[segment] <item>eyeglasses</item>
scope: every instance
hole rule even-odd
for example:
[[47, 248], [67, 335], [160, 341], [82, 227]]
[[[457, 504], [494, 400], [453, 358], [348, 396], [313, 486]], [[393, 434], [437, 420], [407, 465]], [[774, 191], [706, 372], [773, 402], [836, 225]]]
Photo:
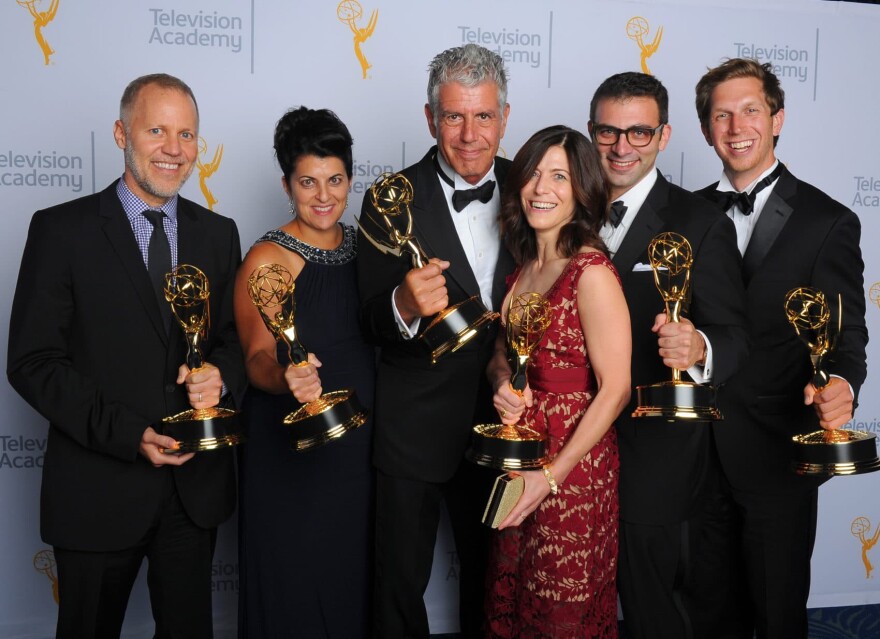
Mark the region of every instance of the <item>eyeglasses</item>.
[[661, 131], [665, 123], [653, 128], [649, 128], [641, 126], [636, 126], [628, 128], [624, 130], [608, 125], [598, 124], [594, 124], [591, 130], [593, 139], [597, 144], [608, 145], [612, 145], [617, 143], [621, 134], [624, 134], [628, 143], [633, 147], [643, 147], [648, 145], [656, 134]]

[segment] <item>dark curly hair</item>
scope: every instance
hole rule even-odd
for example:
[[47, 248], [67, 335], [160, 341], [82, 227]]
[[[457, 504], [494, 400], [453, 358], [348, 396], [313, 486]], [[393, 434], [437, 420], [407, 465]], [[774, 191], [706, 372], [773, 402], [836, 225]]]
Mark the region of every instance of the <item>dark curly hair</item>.
[[312, 155], [322, 158], [333, 157], [340, 159], [344, 165], [349, 179], [351, 179], [353, 171], [352, 149], [353, 139], [344, 123], [331, 111], [327, 109], [316, 110], [301, 106], [287, 112], [277, 123], [274, 136], [274, 147], [277, 160], [284, 175], [285, 181], [289, 181], [298, 160], [303, 156]]
[[538, 165], [550, 147], [559, 146], [565, 151], [568, 160], [571, 183], [575, 202], [573, 218], [560, 231], [556, 248], [563, 257], [572, 257], [585, 245], [599, 249], [607, 254], [607, 250], [598, 233], [604, 221], [609, 194], [602, 169], [598, 152], [585, 135], [567, 126], [555, 125], [538, 131], [527, 141], [515, 156], [504, 187], [499, 218], [501, 234], [505, 244], [517, 263], [521, 264], [537, 257], [537, 247], [535, 233], [528, 223], [521, 206], [520, 191], [531, 179]]

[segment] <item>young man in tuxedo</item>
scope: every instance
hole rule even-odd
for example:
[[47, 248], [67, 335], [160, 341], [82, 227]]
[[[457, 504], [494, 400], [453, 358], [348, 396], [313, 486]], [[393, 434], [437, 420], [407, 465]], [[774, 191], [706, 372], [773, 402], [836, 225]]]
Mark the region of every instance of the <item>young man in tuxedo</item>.
[[[635, 387], [670, 380], [672, 366], [688, 373], [697, 383], [723, 384], [743, 362], [747, 353], [744, 310], [745, 302], [733, 225], [708, 202], [671, 183], [655, 168], [658, 154], [667, 147], [672, 131], [668, 118], [668, 92], [659, 80], [643, 73], [627, 72], [608, 77], [597, 89], [591, 101], [588, 129], [599, 151], [613, 202], [609, 218], [601, 232], [619, 273], [630, 312], [633, 336], [632, 380]], [[717, 472], [717, 461], [711, 454], [709, 423], [631, 417], [639, 401], [634, 391], [630, 403], [616, 423], [620, 453], [620, 488], [621, 519], [618, 584], [627, 635], [635, 639], [693, 639], [690, 602], [685, 593], [703, 499]], [[648, 258], [648, 244], [661, 232], [677, 232], [690, 242], [693, 253], [690, 299], [680, 323], [667, 322]]]
[[[746, 365], [719, 391], [719, 405], [726, 419], [713, 425], [713, 434], [723, 473], [720, 488], [712, 500], [713, 525], [706, 528], [709, 554], [700, 562], [706, 581], [697, 588], [700, 593], [723, 593], [730, 584], [741, 586], [726, 599], [740, 604], [727, 615], [720, 614], [710, 605], [704, 606], [699, 637], [805, 638], [807, 634], [806, 604], [810, 585], [810, 559], [815, 539], [819, 477], [799, 476], [792, 471], [792, 435], [840, 427], [852, 419], [857, 393], [866, 376], [866, 329], [859, 219], [852, 211], [796, 177], [776, 158], [775, 148], [785, 120], [784, 93], [770, 65], [747, 59], [731, 59], [705, 73], [696, 86], [696, 105], [703, 135], [723, 163], [722, 179], [699, 193], [715, 201], [734, 222], [743, 263], [751, 353]], [[832, 381], [820, 391], [812, 386], [809, 352], [785, 317], [784, 303], [787, 292], [798, 287], [810, 287], [823, 291], [836, 319], [838, 294], [842, 296], [843, 324], [836, 351], [827, 364]]]
[[[232, 284], [241, 254], [235, 223], [177, 195], [192, 171], [198, 152], [198, 109], [191, 89], [179, 79], [161, 73], [135, 79], [124, 91], [113, 138], [125, 155], [124, 175], [102, 192], [34, 213], [23, 255], [10, 321], [7, 374], [12, 385], [50, 423], [41, 494], [41, 535], [54, 549], [59, 585], [58, 638], [119, 637], [131, 588], [144, 558], [148, 559], [148, 583], [157, 636], [212, 637], [211, 564], [217, 525], [231, 515], [236, 501], [232, 449], [175, 455], [176, 440], [161, 434], [160, 419], [193, 408], [208, 408], [242, 393], [246, 379], [232, 315]], [[162, 294], [162, 274], [184, 262], [199, 267], [210, 280], [210, 324], [201, 344], [206, 364], [191, 371], [186, 365], [186, 342]]]
[[[505, 291], [505, 276], [513, 270], [512, 259], [499, 237], [497, 222], [501, 188], [511, 162], [497, 156], [509, 112], [506, 72], [501, 57], [480, 46], [467, 45], [442, 52], [431, 62], [425, 114], [430, 134], [438, 141], [419, 162], [401, 171], [415, 189], [411, 208], [414, 238], [431, 258], [422, 268], [411, 268], [409, 258], [383, 254], [361, 233], [358, 243], [358, 263], [364, 332], [380, 349], [375, 406], [374, 462], [377, 468], [376, 636], [384, 638], [427, 637], [430, 631], [423, 596], [429, 581], [442, 501], [450, 514], [460, 565], [460, 615], [462, 636], [482, 637], [484, 575], [487, 559], [488, 530], [480, 522], [493, 475], [463, 459], [474, 424], [495, 421], [485, 370], [494, 345], [494, 330], [483, 330], [465, 346], [435, 363], [420, 337], [434, 314], [476, 295], [491, 309], [498, 309]], [[365, 198], [361, 219], [378, 217], [369, 199]]]

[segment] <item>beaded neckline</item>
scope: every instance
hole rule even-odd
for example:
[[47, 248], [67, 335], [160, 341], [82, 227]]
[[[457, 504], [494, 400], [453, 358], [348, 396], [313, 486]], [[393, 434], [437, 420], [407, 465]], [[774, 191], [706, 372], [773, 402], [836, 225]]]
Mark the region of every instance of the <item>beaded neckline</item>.
[[348, 263], [354, 260], [356, 256], [356, 231], [354, 227], [345, 224], [341, 224], [343, 231], [343, 241], [336, 249], [322, 249], [314, 247], [279, 229], [274, 229], [265, 233], [257, 242], [272, 242], [300, 254], [306, 261], [318, 264], [331, 265], [340, 265]]

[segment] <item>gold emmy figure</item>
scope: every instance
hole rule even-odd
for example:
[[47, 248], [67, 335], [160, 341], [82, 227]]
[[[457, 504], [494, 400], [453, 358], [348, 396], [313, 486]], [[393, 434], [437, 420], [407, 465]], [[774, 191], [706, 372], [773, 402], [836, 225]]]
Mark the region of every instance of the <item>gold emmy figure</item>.
[[[292, 276], [288, 269], [278, 264], [265, 264], [254, 270], [248, 280], [248, 291], [266, 326], [276, 340], [286, 343], [291, 366], [305, 366], [308, 361], [308, 352], [301, 344], [295, 324], [296, 306], [294, 294], [295, 286]], [[367, 413], [358, 400], [353, 390], [340, 390], [323, 394], [317, 399], [307, 403], [284, 418], [283, 423], [289, 427], [291, 448], [297, 451], [304, 451], [336, 439], [366, 422]]]
[[[682, 420], [703, 422], [723, 419], [715, 404], [715, 387], [681, 380], [681, 370], [673, 368], [671, 381], [637, 387], [638, 405], [632, 417], [661, 417], [669, 421]], [[692, 248], [687, 239], [678, 233], [666, 232], [654, 237], [648, 246], [648, 257], [653, 270], [655, 284], [665, 303], [668, 322], [679, 322], [683, 308], [687, 307], [690, 297], [690, 277], [693, 260]]]
[[207, 143], [204, 138], [199, 136], [199, 150], [196, 164], [199, 170], [199, 180], [200, 188], [205, 198], [209, 210], [213, 211], [217, 200], [208, 187], [207, 180], [216, 172], [220, 165], [223, 153], [223, 145], [221, 144], [217, 147], [212, 161], [206, 164], [202, 160], [207, 154]]
[[647, 59], [653, 55], [659, 48], [663, 33], [663, 26], [658, 29], [653, 41], [649, 43], [644, 42], [643, 36], [647, 35], [650, 29], [647, 20], [639, 15], [629, 20], [626, 27], [627, 36], [638, 44], [641, 52], [641, 68], [644, 73], [652, 75], [647, 65]]
[[[466, 453], [466, 458], [479, 465], [506, 470], [540, 469], [549, 462], [546, 447], [546, 437], [525, 425], [515, 424], [481, 424], [474, 427], [470, 447]], [[531, 354], [543, 336], [552, 319], [551, 309], [547, 300], [538, 293], [526, 292], [511, 298], [508, 309], [506, 327], [506, 340], [508, 348], [508, 361], [512, 370], [509, 386], [521, 396], [527, 384], [527, 367]]]
[[50, 57], [54, 52], [42, 34], [42, 28], [46, 26], [55, 18], [60, 0], [51, 0], [50, 6], [47, 11], [38, 12], [35, 5], [38, 0], [16, 0], [21, 7], [27, 8], [34, 20], [34, 28], [35, 38], [41, 49], [44, 56], [45, 65], [49, 65]]
[[[870, 472], [880, 469], [880, 463], [876, 451], [876, 434], [845, 429], [826, 430], [822, 429], [808, 434], [793, 436], [795, 447], [793, 468], [799, 475], [848, 475]], [[838, 313], [836, 330], [831, 331], [831, 311], [823, 291], [806, 287], [791, 289], [786, 295], [784, 305], [786, 317], [800, 339], [809, 349], [813, 373], [810, 382], [817, 391], [821, 391], [830, 381], [830, 376], [824, 367], [835, 348], [842, 326], [842, 299], [838, 295]]]
[[362, 68], [363, 79], [367, 79], [367, 70], [371, 67], [361, 49], [361, 45], [372, 36], [376, 25], [378, 14], [378, 10], [374, 9], [371, 14], [367, 26], [363, 28], [357, 26], [356, 21], [363, 16], [363, 11], [362, 7], [357, 0], [344, 0], [337, 5], [337, 16], [339, 20], [347, 24], [352, 32], [354, 37], [354, 48], [355, 54]]
[[870, 288], [868, 294], [870, 301], [874, 303], [880, 307], [880, 282], [875, 282]]
[[880, 525], [875, 530], [873, 536], [866, 538], [866, 534], [870, 534], [871, 524], [869, 520], [865, 517], [858, 517], [851, 523], [851, 531], [852, 535], [858, 538], [862, 546], [861, 551], [862, 560], [866, 570], [866, 579], [870, 579], [873, 568], [867, 554], [874, 546], [880, 538]]
[[[164, 296], [171, 306], [173, 315], [184, 332], [188, 348], [186, 363], [191, 370], [199, 369], [204, 362], [200, 346], [210, 324], [209, 283], [205, 274], [195, 266], [184, 264], [176, 267], [165, 276]], [[199, 409], [190, 409], [162, 420], [162, 433], [172, 437], [178, 442], [178, 447], [165, 452], [173, 454], [204, 451], [236, 445], [244, 441], [238, 412], [228, 408], [211, 407]]]
[[[368, 189], [371, 201], [379, 219], [374, 219], [373, 215], [363, 216], [356, 220], [365, 237], [381, 252], [399, 257], [405, 253], [410, 256], [413, 268], [420, 268], [427, 264], [429, 259], [412, 233], [413, 222], [410, 207], [413, 197], [413, 186], [403, 174], [382, 173]], [[498, 314], [488, 310], [478, 294], [464, 301], [443, 310], [434, 318], [422, 334], [421, 338], [431, 351], [432, 363], [436, 362], [445, 355], [455, 352], [497, 318]]]
[[33, 559], [33, 564], [36, 571], [45, 574], [50, 581], [54, 600], [57, 605], [59, 603], [58, 580], [55, 570], [56, 565], [53, 550], [44, 549], [36, 553]]

